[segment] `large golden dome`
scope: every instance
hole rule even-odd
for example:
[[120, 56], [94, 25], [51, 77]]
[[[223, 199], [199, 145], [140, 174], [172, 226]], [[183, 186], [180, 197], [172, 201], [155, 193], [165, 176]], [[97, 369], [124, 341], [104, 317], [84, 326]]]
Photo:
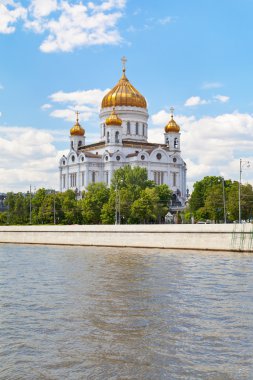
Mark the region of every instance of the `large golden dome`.
[[171, 118], [167, 125], [166, 125], [164, 129], [165, 131], [165, 133], [174, 132], [178, 133], [180, 131], [180, 127], [176, 122], [174, 119], [174, 117], [173, 113], [174, 109], [172, 107], [171, 110]]
[[81, 126], [79, 123], [79, 116], [78, 118], [79, 112], [76, 112], [76, 122], [74, 126], [70, 129], [70, 135], [72, 136], [76, 135], [74, 136], [84, 136], [85, 132], [85, 131]]
[[147, 108], [147, 104], [145, 99], [135, 87], [130, 83], [125, 74], [125, 67], [123, 67], [123, 73], [121, 78], [117, 84], [105, 95], [102, 101], [101, 108], [121, 106], [130, 106], [134, 107]]

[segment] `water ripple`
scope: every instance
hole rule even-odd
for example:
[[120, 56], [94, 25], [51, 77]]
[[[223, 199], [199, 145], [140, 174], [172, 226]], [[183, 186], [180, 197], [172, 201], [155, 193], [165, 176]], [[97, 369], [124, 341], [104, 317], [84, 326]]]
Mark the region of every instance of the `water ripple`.
[[253, 380], [253, 256], [245, 254], [225, 253], [175, 252], [170, 251], [102, 248], [44, 247], [0, 245], [0, 380], [60, 379], [119, 380], [141, 379], [246, 380]]

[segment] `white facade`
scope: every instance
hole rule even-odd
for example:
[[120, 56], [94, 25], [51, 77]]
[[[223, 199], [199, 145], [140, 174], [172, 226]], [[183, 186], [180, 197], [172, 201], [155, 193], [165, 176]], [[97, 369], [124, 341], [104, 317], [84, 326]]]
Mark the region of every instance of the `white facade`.
[[[60, 191], [65, 191], [71, 189], [75, 191], [79, 194], [86, 189], [90, 183], [99, 182], [105, 182], [109, 187], [114, 171], [125, 165], [129, 165], [133, 167], [138, 166], [146, 168], [149, 179], [154, 181], [158, 184], [166, 184], [173, 190], [173, 202], [172, 209], [181, 209], [185, 206], [186, 196], [186, 165], [181, 156], [180, 143], [180, 132], [170, 131], [164, 132], [161, 129], [161, 137], [164, 141], [159, 144], [148, 142], [148, 112], [146, 108], [121, 105], [115, 105], [115, 107], [111, 107], [102, 108], [100, 112], [100, 141], [94, 144], [86, 145], [84, 136], [70, 135], [70, 150], [67, 157], [63, 156], [60, 161]], [[106, 120], [111, 114], [114, 108], [116, 114], [122, 121], [122, 125], [107, 125]]]

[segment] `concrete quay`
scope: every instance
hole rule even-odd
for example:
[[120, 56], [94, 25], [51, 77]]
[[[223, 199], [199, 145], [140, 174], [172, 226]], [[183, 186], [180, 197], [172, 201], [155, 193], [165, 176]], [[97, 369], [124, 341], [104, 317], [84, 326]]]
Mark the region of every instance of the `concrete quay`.
[[49, 226], [40, 225], [32, 226], [0, 226], [0, 243], [31, 244], [64, 245], [93, 246], [131, 247], [202, 250], [233, 251], [238, 251], [253, 252], [253, 224], [197, 224], [193, 225], [182, 224], [180, 225], [75, 225], [61, 226], [63, 225]]

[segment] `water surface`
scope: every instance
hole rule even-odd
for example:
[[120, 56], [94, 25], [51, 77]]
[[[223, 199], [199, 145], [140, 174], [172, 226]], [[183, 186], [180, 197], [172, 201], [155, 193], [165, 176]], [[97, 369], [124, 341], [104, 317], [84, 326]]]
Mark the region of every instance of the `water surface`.
[[195, 379], [230, 380], [253, 379], [253, 255], [226, 253], [178, 252], [158, 250], [76, 247], [65, 247], [0, 245], [0, 379], [94, 379], [98, 380], [113, 379]]

